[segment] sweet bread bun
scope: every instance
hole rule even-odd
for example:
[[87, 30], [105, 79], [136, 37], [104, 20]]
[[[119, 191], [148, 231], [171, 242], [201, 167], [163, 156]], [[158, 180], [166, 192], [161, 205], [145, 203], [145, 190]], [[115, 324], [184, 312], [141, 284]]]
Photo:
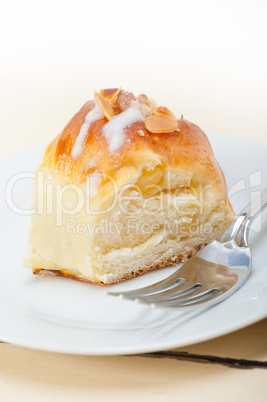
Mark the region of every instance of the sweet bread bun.
[[137, 98], [131, 93], [117, 89], [107, 89], [95, 94], [95, 99], [86, 103], [71, 120], [64, 129], [46, 148], [41, 164], [36, 173], [33, 198], [33, 206], [37, 212], [33, 215], [29, 236], [30, 245], [25, 264], [40, 275], [60, 275], [78, 280], [105, 285], [119, 282], [188, 258], [201, 248], [219, 236], [233, 222], [234, 214], [228, 199], [224, 176], [215, 158], [207, 137], [199, 127], [183, 118], [177, 119], [167, 107], [159, 107], [144, 94]]

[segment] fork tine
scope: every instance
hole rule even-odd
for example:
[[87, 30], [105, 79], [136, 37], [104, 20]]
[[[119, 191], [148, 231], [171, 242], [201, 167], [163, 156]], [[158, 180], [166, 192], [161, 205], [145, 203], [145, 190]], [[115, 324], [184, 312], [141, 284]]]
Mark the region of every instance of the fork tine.
[[135, 301], [139, 303], [151, 303], [159, 301], [166, 301], [175, 299], [184, 296], [194, 293], [202, 287], [203, 285], [199, 283], [197, 283], [184, 290], [176, 292], [170, 291], [165, 292], [161, 292], [156, 294], [135, 298]]
[[182, 284], [185, 282], [185, 278], [180, 278], [178, 272], [180, 268], [180, 266], [173, 274], [163, 280], [156, 283], [152, 285], [130, 291], [122, 292], [107, 292], [108, 295], [117, 296], [119, 296], [123, 298], [132, 298], [134, 299], [141, 296], [159, 292], [162, 291], [169, 290]]
[[217, 288], [213, 288], [206, 291], [196, 296], [191, 297], [183, 300], [157, 301], [151, 304], [152, 308], [159, 307], [182, 307], [199, 305], [201, 308], [201, 302], [206, 303], [214, 297], [216, 297], [220, 296], [223, 292], [223, 291]]

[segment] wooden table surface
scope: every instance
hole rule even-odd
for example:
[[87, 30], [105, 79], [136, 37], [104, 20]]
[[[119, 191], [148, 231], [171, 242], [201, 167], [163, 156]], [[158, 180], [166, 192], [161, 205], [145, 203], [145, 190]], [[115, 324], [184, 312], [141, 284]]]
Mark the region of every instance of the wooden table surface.
[[267, 318], [255, 324], [236, 332], [213, 340], [173, 351], [135, 356], [94, 357], [88, 356], [75, 356], [37, 351], [2, 343], [0, 345], [0, 401], [89, 401], [128, 401], [145, 400], [162, 401], [164, 397], [170, 400], [193, 401], [197, 400], [214, 401], [249, 401], [266, 402], [267, 395]]
[[[0, 343], [0, 401], [51, 401], [128, 401], [145, 400], [162, 401], [166, 397], [170, 400], [193, 401], [267, 401], [267, 318], [246, 328], [222, 337], [180, 349], [137, 356], [94, 357], [86, 356], [78, 356], [50, 353], [18, 347], [10, 344]], [[0, 139], [0, 155], [9, 154], [20, 149], [51, 139], [75, 111], [79, 103], [83, 102], [84, 89], [80, 85], [82, 96], [76, 91], [74, 99], [67, 98], [63, 88], [64, 76], [53, 92], [54, 96], [47, 90], [48, 79], [44, 80], [42, 89], [39, 84], [38, 90], [29, 89], [30, 78], [26, 73], [19, 76], [13, 72], [5, 71], [7, 83], [6, 95], [0, 101], [0, 109], [5, 111]], [[211, 109], [210, 115], [200, 123], [204, 131], [206, 123], [209, 130], [218, 127], [218, 113], [213, 114]], [[240, 120], [239, 132], [232, 133], [242, 137], [255, 138], [250, 126], [246, 125], [246, 120]], [[198, 102], [196, 109], [188, 110], [188, 114], [194, 122], [200, 114], [199, 107], [208, 107]], [[266, 124], [264, 129], [257, 131], [257, 140], [266, 143]], [[239, 116], [228, 116], [229, 128], [231, 132], [231, 120], [236, 119], [233, 124], [237, 127]], [[16, 119], [11, 119], [13, 106], [16, 110]], [[228, 103], [225, 99], [225, 109]], [[56, 79], [60, 80], [59, 73]]]

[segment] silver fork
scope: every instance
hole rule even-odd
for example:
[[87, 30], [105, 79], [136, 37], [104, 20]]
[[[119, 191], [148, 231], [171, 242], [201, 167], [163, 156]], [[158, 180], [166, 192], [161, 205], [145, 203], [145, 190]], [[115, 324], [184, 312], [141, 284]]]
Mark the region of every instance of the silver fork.
[[193, 309], [197, 307], [209, 307], [218, 303], [227, 298], [242, 286], [249, 277], [251, 270], [251, 254], [248, 243], [248, 235], [251, 224], [256, 217], [267, 205], [267, 188], [266, 188], [241, 211], [232, 224], [221, 236], [198, 252], [179, 268], [171, 275], [165, 279], [152, 285], [139, 289], [126, 292], [107, 292], [108, 295], [117, 296], [127, 299], [131, 299], [141, 303], [149, 304], [153, 307], [167, 307]]

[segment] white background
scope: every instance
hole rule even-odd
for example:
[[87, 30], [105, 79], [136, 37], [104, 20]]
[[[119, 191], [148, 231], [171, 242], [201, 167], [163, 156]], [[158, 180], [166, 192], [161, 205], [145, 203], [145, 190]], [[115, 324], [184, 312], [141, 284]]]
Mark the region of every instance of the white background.
[[250, 138], [261, 141], [267, 141], [267, 2], [263, 0], [245, 1], [234, 0], [215, 1], [201, 0], [173, 1], [167, 0], [155, 1], [114, 1], [56, 0], [51, 1], [11, 0], [7, 2], [1, 1], [0, 24], [0, 81], [0, 154], [52, 139], [64, 126], [85, 101], [92, 98], [94, 88], [121, 86], [137, 94], [144, 92], [161, 104], [170, 107], [178, 116], [183, 113], [184, 117], [198, 124], [206, 131], [220, 132]]

